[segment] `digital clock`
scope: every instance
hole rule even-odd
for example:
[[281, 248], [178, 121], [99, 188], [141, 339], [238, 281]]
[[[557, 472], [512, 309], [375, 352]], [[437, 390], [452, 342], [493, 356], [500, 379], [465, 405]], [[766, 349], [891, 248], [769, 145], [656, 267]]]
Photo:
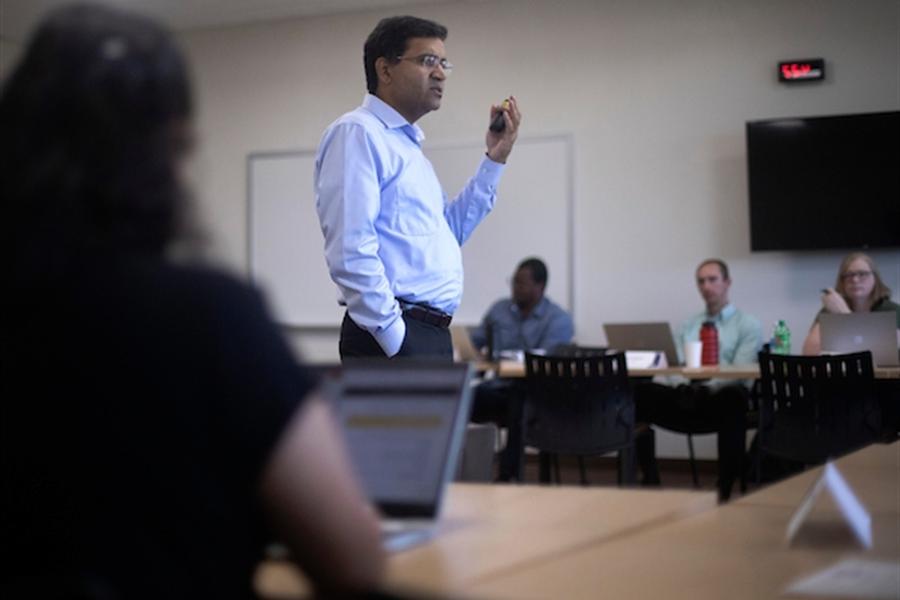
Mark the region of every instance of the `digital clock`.
[[825, 72], [824, 58], [782, 61], [778, 63], [778, 77], [780, 82], [788, 83], [802, 81], [815, 81], [824, 80]]

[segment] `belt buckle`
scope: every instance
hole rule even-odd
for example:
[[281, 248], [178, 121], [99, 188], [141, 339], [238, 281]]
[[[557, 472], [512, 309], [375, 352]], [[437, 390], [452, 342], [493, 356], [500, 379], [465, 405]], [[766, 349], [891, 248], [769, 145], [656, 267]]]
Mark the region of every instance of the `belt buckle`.
[[430, 324], [444, 328], [448, 327], [453, 317], [434, 308], [416, 304], [407, 303], [402, 310], [414, 318]]

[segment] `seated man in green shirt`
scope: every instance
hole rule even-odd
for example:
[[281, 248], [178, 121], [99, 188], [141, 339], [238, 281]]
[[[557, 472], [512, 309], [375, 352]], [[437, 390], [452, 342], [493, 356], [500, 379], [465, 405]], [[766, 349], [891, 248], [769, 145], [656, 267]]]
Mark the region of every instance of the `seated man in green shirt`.
[[[742, 472], [745, 447], [748, 389], [752, 382], [715, 379], [699, 381], [673, 381], [674, 385], [647, 383], [638, 385], [635, 391], [637, 421], [682, 433], [718, 433], [719, 499], [724, 502], [729, 498], [733, 481]], [[762, 340], [761, 326], [758, 319], [740, 311], [729, 300], [730, 278], [727, 264], [719, 259], [709, 259], [702, 262], [696, 270], [696, 283], [707, 308], [683, 323], [677, 336], [676, 346], [681, 360], [685, 341], [699, 339], [699, 332], [703, 322], [712, 322], [717, 329], [719, 365], [755, 364]], [[659, 484], [652, 436], [645, 436], [639, 441], [637, 452], [645, 484]]]

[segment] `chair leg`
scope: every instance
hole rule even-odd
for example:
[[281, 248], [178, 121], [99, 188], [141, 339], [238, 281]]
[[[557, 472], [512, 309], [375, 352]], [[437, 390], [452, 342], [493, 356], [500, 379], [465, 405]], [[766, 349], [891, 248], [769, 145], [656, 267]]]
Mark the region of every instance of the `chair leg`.
[[693, 443], [692, 434], [688, 433], [687, 436], [687, 440], [689, 452], [689, 463], [690, 463], [693, 485], [696, 489], [700, 487], [698, 477]]
[[620, 487], [634, 484], [636, 479], [635, 470], [635, 448], [633, 445], [620, 449], [618, 452], [617, 482]]
[[620, 449], [617, 453], [617, 485], [622, 488], [625, 477], [624, 473], [625, 463], [625, 457], [623, 453], [627, 450], [625, 449]]
[[549, 453], [540, 450], [539, 455], [539, 479], [540, 483], [550, 484], [551, 480], [551, 458]]
[[580, 481], [581, 485], [586, 486], [588, 485], [588, 481], [586, 475], [586, 471], [584, 458], [581, 454], [577, 456], [580, 476]]
[[561, 475], [559, 461], [559, 455], [553, 452], [552, 458], [555, 475], [555, 484], [561, 484]]
[[754, 440], [755, 448], [755, 454], [754, 458], [755, 464], [755, 470], [756, 482], [758, 488], [761, 484], [762, 454], [760, 439], [760, 432], [758, 431]]

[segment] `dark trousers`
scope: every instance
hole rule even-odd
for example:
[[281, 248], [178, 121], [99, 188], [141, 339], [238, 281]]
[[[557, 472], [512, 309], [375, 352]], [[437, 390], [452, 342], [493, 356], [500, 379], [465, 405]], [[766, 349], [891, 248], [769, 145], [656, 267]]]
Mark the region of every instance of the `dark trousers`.
[[[674, 387], [644, 382], [635, 387], [636, 421], [655, 425], [680, 433], [702, 434], [717, 433], [719, 499], [724, 502], [729, 498], [735, 478], [742, 479], [744, 465], [748, 392], [744, 387], [735, 384], [714, 390], [702, 385], [682, 385]], [[637, 456], [645, 482], [659, 482], [653, 435], [638, 441]]]
[[476, 423], [484, 423], [491, 422], [507, 429], [506, 445], [500, 457], [499, 473], [498, 480], [503, 481], [515, 480], [520, 482], [523, 478], [523, 449], [524, 407], [526, 391], [524, 379], [492, 379], [483, 382], [476, 387], [473, 402], [471, 420]]
[[[406, 327], [406, 335], [399, 351], [393, 358], [423, 358], [453, 361], [453, 354], [451, 337], [448, 329], [404, 316]], [[388, 358], [372, 334], [358, 326], [346, 312], [341, 327], [339, 347], [340, 356], [342, 361], [348, 358]]]

